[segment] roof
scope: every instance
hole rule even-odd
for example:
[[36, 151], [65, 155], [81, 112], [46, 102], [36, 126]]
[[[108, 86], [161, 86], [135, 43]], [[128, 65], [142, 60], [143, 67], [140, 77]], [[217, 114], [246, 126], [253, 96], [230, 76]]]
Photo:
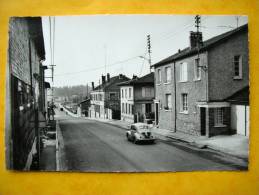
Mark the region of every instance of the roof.
[[128, 81], [119, 83], [118, 85], [121, 86], [135, 85], [140, 84], [154, 84], [154, 73], [152, 72], [144, 76], [139, 78], [135, 78]]
[[78, 105], [86, 102], [92, 100], [89, 98], [87, 99], [86, 99], [78, 103]]
[[236, 92], [232, 95], [230, 97], [226, 98], [226, 101], [228, 101], [232, 103], [236, 103], [249, 104], [249, 86], [247, 86], [245, 87], [240, 90]]
[[45, 50], [43, 34], [42, 25], [42, 21], [41, 17], [26, 17], [27, 22], [28, 20], [29, 30], [30, 36], [33, 40], [36, 46], [36, 49], [38, 54], [42, 60], [45, 60]]
[[129, 78], [122, 74], [115, 76], [110, 78], [110, 80], [108, 83], [106, 80], [105, 84], [101, 84], [96, 87], [95, 87], [93, 91], [100, 90], [101, 90], [105, 89], [113, 84], [118, 82], [118, 83], [122, 80], [129, 80]]
[[[235, 29], [219, 35], [207, 40], [203, 42], [203, 44], [199, 49], [200, 52], [205, 51], [214, 46], [222, 42], [236, 34], [239, 33], [248, 31], [248, 25], [246, 24], [244, 25], [239, 27]], [[180, 59], [196, 54], [198, 50], [197, 47], [193, 48], [187, 47], [179, 52], [172, 55], [168, 57], [153, 65], [151, 66], [156, 67], [158, 67], [167, 64], [176, 60]]]

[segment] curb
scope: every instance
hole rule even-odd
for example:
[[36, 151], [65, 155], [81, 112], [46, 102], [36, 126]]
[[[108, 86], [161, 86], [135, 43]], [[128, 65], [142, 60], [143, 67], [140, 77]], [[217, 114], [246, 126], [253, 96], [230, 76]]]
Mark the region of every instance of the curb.
[[172, 136], [165, 136], [165, 137], [179, 141], [190, 144], [190, 145], [195, 147], [199, 149], [205, 149], [207, 148], [215, 151], [220, 152], [226, 155], [227, 155], [240, 159], [245, 160], [243, 159], [248, 159], [248, 157], [246, 156], [233, 154], [231, 151], [228, 151], [219, 147], [208, 144], [204, 144], [193, 141], [189, 141], [184, 139]]
[[64, 147], [64, 142], [62, 134], [60, 130], [59, 122], [60, 121], [56, 120], [56, 162], [57, 168], [56, 166], [56, 171], [66, 171], [67, 169], [65, 154]]

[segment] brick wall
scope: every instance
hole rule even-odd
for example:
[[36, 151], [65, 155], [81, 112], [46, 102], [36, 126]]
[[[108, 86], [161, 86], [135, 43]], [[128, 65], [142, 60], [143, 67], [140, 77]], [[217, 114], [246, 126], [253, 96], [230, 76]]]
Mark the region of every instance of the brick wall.
[[[249, 65], [248, 60], [249, 62], [248, 55], [248, 34], [244, 30], [244, 32], [237, 34], [213, 48], [208, 51], [208, 56], [209, 62], [208, 60], [209, 88], [209, 99], [213, 101], [218, 100], [222, 100], [230, 96], [236, 92], [249, 84]], [[240, 80], [233, 80], [234, 72], [233, 63], [234, 55], [242, 55], [242, 66], [243, 78]]]
[[[171, 130], [174, 130], [174, 124], [175, 126], [174, 119], [174, 84], [173, 75], [174, 71], [173, 68], [173, 64], [169, 64], [169, 65], [162, 66], [158, 68], [155, 69], [155, 99], [158, 100], [159, 100], [159, 104], [158, 117], [159, 115], [158, 124], [159, 128]], [[165, 75], [165, 67], [167, 67], [170, 66], [171, 68], [171, 82], [166, 84], [164, 82], [163, 75]], [[171, 110], [165, 110], [164, 108], [166, 104], [165, 95], [165, 94], [170, 93], [171, 93], [171, 100], [173, 109]], [[162, 80], [161, 78], [161, 83], [158, 83], [158, 72], [159, 68], [161, 70]]]
[[34, 40], [29, 38], [30, 33], [29, 28], [30, 23], [28, 18], [11, 18], [9, 24], [9, 47], [8, 66], [10, 69], [10, 77], [7, 83], [9, 82], [11, 87], [10, 89], [11, 103], [7, 109], [11, 110], [10, 116], [11, 123], [9, 127], [6, 127], [6, 131], [11, 135], [10, 140], [13, 150], [11, 155], [13, 163], [12, 168], [17, 169], [23, 169], [28, 162], [27, 159], [35, 139], [36, 129], [37, 125], [35, 121], [37, 114], [37, 104], [39, 96], [36, 99], [35, 95], [39, 94], [39, 88], [36, 87], [37, 79], [33, 75], [35, 73], [39, 75], [41, 57], [39, 57]]
[[[201, 69], [201, 80], [195, 80], [194, 71], [195, 73], [195, 60], [198, 56], [192, 56], [185, 59], [176, 62], [176, 111], [177, 115], [176, 117], [177, 131], [183, 132], [196, 135], [200, 135], [200, 111], [197, 106], [197, 102], [206, 101], [206, 72]], [[188, 74], [186, 82], [180, 82], [180, 67], [183, 62], [187, 63], [187, 69]], [[182, 93], [186, 93], [188, 97], [188, 113], [182, 113]], [[207, 66], [207, 53], [201, 53], [199, 57], [200, 57], [200, 66]]]

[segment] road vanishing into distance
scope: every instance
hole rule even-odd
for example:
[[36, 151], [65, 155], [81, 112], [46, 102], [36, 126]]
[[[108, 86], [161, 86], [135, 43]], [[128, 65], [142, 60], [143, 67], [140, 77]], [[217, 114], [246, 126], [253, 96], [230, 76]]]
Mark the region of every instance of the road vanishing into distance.
[[181, 171], [204, 170], [232, 170], [247, 169], [247, 167], [241, 167], [231, 162], [229, 162], [226, 156], [222, 156], [215, 152], [207, 150], [201, 150], [193, 149], [185, 144], [172, 140], [157, 139], [155, 144], [134, 144], [126, 140], [125, 131], [127, 130], [118, 126], [94, 120], [83, 118], [77, 118], [64, 114], [66, 112], [56, 111], [57, 114], [56, 119], [59, 121], [60, 129], [63, 139], [66, 169], [70, 171], [101, 172], [140, 172]]

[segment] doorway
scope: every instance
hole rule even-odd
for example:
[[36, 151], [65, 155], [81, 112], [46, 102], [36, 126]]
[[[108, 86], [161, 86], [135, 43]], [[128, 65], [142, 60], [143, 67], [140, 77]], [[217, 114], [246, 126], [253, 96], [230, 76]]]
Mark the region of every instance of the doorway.
[[201, 131], [201, 135], [204, 136], [206, 135], [206, 108], [201, 107], [200, 110], [200, 119]]
[[159, 117], [158, 115], [159, 103], [155, 103], [155, 121], [156, 125], [158, 125]]

